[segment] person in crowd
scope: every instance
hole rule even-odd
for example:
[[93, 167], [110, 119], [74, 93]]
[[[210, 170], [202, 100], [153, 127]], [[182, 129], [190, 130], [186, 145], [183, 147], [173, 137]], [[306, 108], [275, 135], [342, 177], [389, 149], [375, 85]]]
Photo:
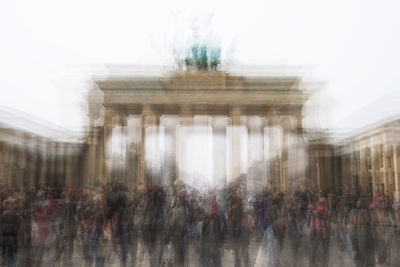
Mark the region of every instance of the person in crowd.
[[200, 258], [201, 266], [213, 266], [217, 267], [222, 266], [221, 260], [223, 251], [222, 250], [223, 242], [225, 237], [226, 231], [226, 225], [224, 225], [224, 220], [221, 216], [218, 203], [215, 194], [210, 197], [208, 205], [209, 205], [209, 215], [204, 219], [202, 229], [202, 242], [201, 247]]
[[242, 220], [244, 211], [243, 202], [242, 198], [238, 192], [237, 193], [238, 189], [233, 189], [231, 190], [228, 201], [229, 201], [228, 218], [228, 223], [230, 231], [234, 250], [235, 262], [235, 266], [240, 266], [241, 262], [240, 258], [241, 254]]
[[160, 235], [163, 229], [162, 228], [164, 216], [163, 211], [164, 211], [163, 206], [165, 203], [165, 195], [163, 189], [155, 185], [149, 185], [147, 193], [147, 197], [146, 206], [143, 217], [143, 239], [145, 247], [146, 247], [150, 257], [150, 266], [157, 266], [161, 263], [162, 257], [162, 242], [160, 239]]
[[293, 258], [292, 259], [293, 266], [297, 266], [298, 260], [298, 251], [301, 246], [301, 241], [303, 236], [304, 230], [303, 232], [305, 221], [305, 216], [301, 213], [303, 204], [301, 200], [302, 200], [300, 192], [296, 192], [293, 196], [290, 197], [287, 204], [288, 220], [288, 231], [289, 239], [292, 251]]
[[373, 239], [374, 235], [374, 228], [371, 221], [371, 214], [368, 208], [368, 199], [360, 198], [357, 202], [356, 207], [352, 210], [351, 214], [350, 227], [352, 233], [351, 238], [353, 246], [354, 254], [354, 259], [356, 266], [374, 266], [374, 258], [375, 244]]
[[[302, 254], [298, 252], [303, 248], [311, 266], [330, 264], [342, 260], [328, 255], [331, 240], [335, 245], [331, 251], [344, 258], [341, 264], [346, 265], [350, 259], [357, 266], [384, 266], [396, 263], [396, 254], [392, 252], [399, 247], [399, 211], [393, 209], [393, 200], [380, 192], [372, 197], [361, 197], [348, 190], [342, 195], [331, 195], [328, 202], [325, 193], [312, 188], [281, 192], [264, 188], [260, 191], [245, 190], [241, 184], [234, 183], [220, 188], [208, 187], [204, 190], [197, 190], [187, 185], [148, 185], [140, 187], [120, 182], [111, 182], [103, 186], [90, 186], [78, 188], [46, 187], [25, 188], [22, 192], [10, 186], [0, 189], [0, 215], [2, 258], [4, 264], [24, 266], [47, 266], [50, 261], [67, 266], [79, 264], [79, 255], [83, 255], [83, 262], [88, 266], [102, 266], [110, 264], [164, 266], [191, 266], [194, 254], [199, 256], [201, 266], [221, 266], [227, 260], [235, 266], [251, 266], [254, 258], [250, 257], [249, 248], [252, 241], [258, 242], [261, 235], [266, 242], [259, 243], [276, 258], [268, 262], [277, 267], [283, 259], [280, 255], [286, 242], [293, 258], [287, 259], [292, 266], [301, 265]], [[224, 254], [230, 248], [234, 252]], [[255, 263], [260, 258], [258, 252]], [[331, 221], [334, 228], [331, 232]]]
[[[394, 238], [393, 236], [394, 240], [393, 250], [395, 251], [399, 251], [400, 249], [400, 206], [396, 205], [395, 204], [394, 211]], [[400, 253], [394, 253], [393, 261], [396, 262], [400, 262]]]
[[250, 263], [249, 248], [250, 242], [254, 232], [254, 225], [255, 225], [253, 213], [249, 210], [245, 209], [243, 213], [241, 226], [242, 226], [240, 242], [240, 249], [239, 251], [243, 262], [243, 266], [246, 267], [251, 266]]
[[130, 255], [132, 265], [135, 265], [136, 258], [137, 254], [138, 242], [138, 232], [136, 229], [135, 221], [135, 217], [138, 215], [137, 212], [138, 199], [134, 198], [139, 194], [134, 192], [130, 189], [127, 193], [126, 201], [126, 205], [123, 212], [122, 217], [122, 233], [125, 233], [124, 244], [126, 247], [127, 259]]
[[254, 204], [254, 208], [256, 215], [257, 236], [259, 240], [263, 235], [265, 231], [268, 226], [269, 220], [269, 198], [266, 186], [265, 186], [261, 192], [256, 195]]
[[41, 190], [36, 194], [36, 198], [33, 209], [32, 215], [33, 219], [33, 223], [32, 227], [34, 231], [35, 247], [34, 258], [35, 266], [41, 266], [43, 258], [49, 239], [50, 223], [47, 202], [48, 204], [47, 197], [47, 192]]
[[388, 198], [383, 194], [377, 194], [374, 198], [370, 206], [371, 211], [373, 215], [373, 222], [376, 230], [374, 240], [376, 245], [375, 249], [376, 259], [376, 264], [381, 266], [387, 264], [390, 259], [390, 245], [392, 241], [393, 231], [392, 224], [393, 226], [393, 213], [392, 206]]
[[15, 198], [10, 197], [3, 201], [3, 211], [0, 217], [1, 240], [2, 248], [2, 256], [5, 261], [4, 265], [11, 266], [16, 266], [16, 260], [18, 244], [18, 234], [21, 229], [21, 216], [17, 210], [18, 206]]
[[95, 220], [95, 212], [93, 207], [87, 207], [84, 212], [83, 218], [79, 224], [78, 229], [78, 234], [82, 242], [82, 252], [84, 261], [86, 266], [92, 266], [93, 262], [95, 258], [95, 248], [97, 240]]
[[74, 243], [77, 233], [78, 226], [77, 219], [77, 206], [78, 196], [77, 191], [71, 188], [67, 188], [65, 194], [65, 204], [62, 210], [61, 215], [63, 222], [63, 231], [62, 235], [63, 247], [63, 264], [66, 266], [72, 266], [72, 260], [74, 248]]
[[325, 198], [321, 198], [316, 206], [314, 210], [314, 214], [310, 222], [311, 232], [311, 243], [310, 266], [316, 266], [316, 263], [318, 247], [321, 246], [322, 248], [322, 257], [320, 258], [323, 265], [328, 266], [329, 260], [329, 252], [330, 230], [330, 212], [327, 206]]
[[173, 246], [174, 252], [174, 264], [177, 266], [184, 266], [185, 260], [185, 232], [187, 229], [185, 224], [188, 216], [186, 208], [186, 189], [181, 189], [171, 205], [172, 205], [169, 218], [167, 230], [168, 232], [168, 238], [171, 242]]

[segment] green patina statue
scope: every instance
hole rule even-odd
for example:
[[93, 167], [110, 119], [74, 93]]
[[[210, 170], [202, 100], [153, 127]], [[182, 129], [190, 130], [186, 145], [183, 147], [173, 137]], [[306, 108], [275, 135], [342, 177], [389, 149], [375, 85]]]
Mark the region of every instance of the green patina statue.
[[204, 45], [200, 46], [196, 43], [188, 50], [186, 58], [182, 60], [178, 60], [178, 65], [182, 67], [182, 61], [186, 67], [187, 70], [192, 70], [194, 69], [198, 71], [210, 71], [210, 70], [214, 71], [218, 70], [218, 68], [221, 62], [220, 55], [220, 48], [215, 49], [211, 49]]

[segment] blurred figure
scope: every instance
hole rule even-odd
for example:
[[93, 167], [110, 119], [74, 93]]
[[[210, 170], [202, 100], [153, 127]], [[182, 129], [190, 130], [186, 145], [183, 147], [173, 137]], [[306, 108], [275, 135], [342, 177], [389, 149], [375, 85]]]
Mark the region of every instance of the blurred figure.
[[[282, 251], [283, 247], [283, 241], [285, 237], [287, 229], [287, 212], [285, 208], [284, 210], [284, 197], [283, 193], [279, 192], [274, 196], [273, 201], [273, 205], [271, 213], [272, 229], [275, 237], [277, 241], [277, 247], [275, 253], [278, 260]], [[279, 264], [279, 260], [277, 264], [278, 266]]]
[[301, 211], [305, 210], [304, 206], [306, 206], [300, 193], [301, 192], [296, 192], [289, 200], [287, 204], [288, 220], [288, 232], [290, 244], [293, 251], [292, 256], [293, 254], [292, 262], [293, 266], [297, 266], [298, 260], [298, 250], [301, 246], [302, 238], [304, 234], [305, 220], [305, 213]]
[[391, 205], [388, 199], [385, 195], [381, 194], [377, 194], [374, 198], [371, 207], [373, 214], [373, 220], [376, 228], [375, 235], [375, 240], [376, 248], [375, 246], [376, 258], [376, 264], [379, 266], [386, 265], [390, 259], [390, 247], [392, 235], [392, 220], [393, 215]]
[[44, 254], [49, 238], [49, 213], [47, 205], [48, 202], [46, 196], [46, 192], [41, 190], [37, 193], [32, 214], [33, 222], [32, 226], [33, 234], [35, 241], [35, 250], [34, 257], [35, 255], [34, 261], [36, 266], [41, 266]]
[[160, 238], [160, 234], [162, 234], [162, 228], [164, 216], [163, 215], [164, 210], [163, 206], [165, 203], [165, 196], [164, 191], [160, 188], [154, 185], [148, 186], [146, 206], [143, 217], [143, 239], [145, 247], [146, 247], [150, 257], [150, 266], [157, 266], [161, 263], [162, 257], [162, 241]]
[[226, 227], [224, 218], [222, 218], [219, 210], [219, 206], [216, 200], [216, 196], [211, 196], [209, 206], [210, 204], [210, 210], [209, 214], [203, 223], [202, 230], [202, 242], [201, 247], [200, 258], [201, 266], [205, 267], [212, 266], [218, 267], [221, 266], [222, 250], [223, 243], [225, 235]]
[[374, 234], [374, 228], [371, 223], [371, 214], [368, 208], [368, 200], [360, 198], [357, 202], [357, 208], [352, 213], [352, 219], [350, 223], [352, 228], [352, 240], [354, 252], [354, 259], [357, 266], [374, 266], [374, 256], [375, 246], [373, 238]]
[[[394, 233], [394, 245], [393, 247], [394, 251], [399, 251], [400, 249], [400, 207], [398, 206], [396, 206], [394, 211], [395, 213]], [[394, 256], [394, 262], [400, 262], [400, 253], [396, 253], [392, 256]]]
[[20, 245], [20, 250], [23, 250], [22, 256], [20, 262], [21, 266], [30, 266], [32, 263], [32, 209], [35, 198], [35, 190], [32, 188], [25, 188], [21, 201], [22, 205], [22, 210], [21, 236], [22, 234]]
[[66, 266], [72, 266], [72, 259], [74, 248], [74, 241], [76, 237], [77, 233], [77, 228], [78, 228], [76, 215], [78, 196], [76, 190], [68, 189], [66, 191], [66, 203], [62, 212], [63, 223], [64, 223], [62, 240], [63, 244], [63, 264]]
[[3, 202], [3, 212], [0, 218], [2, 253], [3, 260], [6, 261], [2, 264], [9, 266], [16, 266], [16, 260], [18, 244], [18, 234], [21, 228], [21, 216], [17, 210], [16, 199], [10, 197]]
[[93, 262], [95, 258], [95, 252], [96, 244], [98, 240], [98, 237], [96, 229], [95, 212], [92, 207], [87, 207], [84, 214], [83, 219], [80, 223], [78, 228], [78, 232], [80, 236], [82, 243], [82, 249], [83, 257], [86, 266], [92, 266]]
[[185, 201], [186, 192], [182, 188], [172, 204], [168, 226], [168, 238], [172, 243], [174, 251], [174, 265], [179, 266], [184, 266], [185, 260], [185, 235], [187, 216]]
[[241, 257], [240, 257], [243, 261], [243, 266], [250, 266], [249, 246], [250, 244], [251, 239], [254, 232], [254, 218], [251, 212], [247, 210], [245, 210], [243, 214], [242, 221], [242, 226], [240, 244], [240, 253]]
[[261, 239], [267, 227], [268, 227], [269, 219], [269, 213], [268, 215], [269, 209], [269, 198], [268, 194], [267, 189], [265, 186], [264, 188], [260, 193], [256, 195], [254, 204], [254, 208], [256, 216], [257, 237]]
[[320, 246], [322, 247], [322, 254], [321, 261], [324, 266], [328, 266], [329, 260], [329, 252], [330, 230], [330, 223], [329, 221], [330, 217], [330, 213], [326, 203], [325, 199], [321, 198], [315, 208], [313, 216], [310, 223], [311, 231], [311, 245], [310, 266], [316, 266], [317, 251]]
[[122, 221], [123, 221], [123, 232], [126, 233], [125, 241], [126, 245], [127, 257], [130, 255], [131, 260], [133, 267], [136, 262], [137, 251], [139, 238], [139, 234], [136, 223], [137, 221], [135, 217], [139, 215], [137, 211], [137, 206], [139, 205], [138, 192], [134, 192], [130, 191], [127, 197], [127, 201], [126, 206], [124, 210]]
[[251, 221], [250, 222], [249, 214], [245, 214], [244, 211], [243, 199], [239, 191], [239, 188], [233, 188], [230, 193], [228, 201], [229, 201], [228, 218], [228, 224], [230, 229], [233, 246], [235, 261], [235, 266], [241, 266], [241, 259], [243, 259], [243, 265], [248, 267], [249, 261], [248, 247], [250, 239], [250, 233], [249, 229]]

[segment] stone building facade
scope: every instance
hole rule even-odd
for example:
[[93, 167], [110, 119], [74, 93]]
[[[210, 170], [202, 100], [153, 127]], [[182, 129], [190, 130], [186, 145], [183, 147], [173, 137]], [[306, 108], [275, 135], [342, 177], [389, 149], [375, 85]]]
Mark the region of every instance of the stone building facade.
[[[242, 185], [250, 190], [259, 189], [266, 185], [273, 190], [289, 191], [304, 188], [314, 188], [333, 194], [350, 193], [369, 196], [382, 193], [392, 196], [399, 202], [400, 120], [393, 120], [367, 128], [340, 138], [336, 135], [302, 128], [303, 105], [311, 94], [303, 88], [300, 77], [292, 76], [278, 76], [256, 77], [235, 76], [221, 71], [184, 71], [155, 77], [119, 76], [95, 79], [93, 88], [89, 93], [89, 124], [85, 142], [59, 140], [0, 123], [0, 182], [22, 188], [28, 186], [84, 186], [112, 181], [119, 181], [136, 185], [155, 184], [173, 185], [179, 180], [199, 188], [205, 185], [222, 186], [239, 179]], [[196, 142], [190, 141], [198, 132], [203, 135]], [[195, 168], [192, 158], [197, 160]]]
[[[307, 166], [306, 146], [303, 136], [302, 126], [303, 106], [310, 95], [301, 86], [301, 79], [295, 76], [253, 77], [234, 76], [220, 71], [183, 71], [159, 77], [110, 77], [95, 80], [93, 89], [89, 94], [89, 124], [87, 165], [88, 166], [87, 182], [97, 180], [102, 183], [114, 180], [118, 180], [139, 185], [150, 183], [172, 184], [177, 180], [195, 183], [202, 179], [213, 185], [223, 185], [240, 177], [246, 177], [245, 183], [248, 189], [261, 188], [266, 184], [276, 190], [286, 190], [300, 178], [305, 177]], [[181, 165], [190, 164], [187, 158], [206, 152], [210, 156], [204, 158], [204, 165], [210, 176], [190, 172]], [[193, 145], [193, 151], [185, 152], [184, 135], [191, 135], [192, 131], [196, 133], [203, 131], [208, 138], [204, 143], [208, 150]]]
[[47, 186], [83, 186], [82, 180], [84, 167], [84, 162], [83, 158], [85, 146], [84, 144], [70, 141], [60, 141], [24, 130], [0, 123], [0, 184], [12, 186], [17, 188]]
[[367, 196], [371, 196], [377, 194], [385, 194], [393, 197], [395, 201], [399, 201], [399, 175], [400, 153], [400, 120], [393, 120], [374, 125], [336, 140], [327, 138], [312, 138], [313, 142], [310, 142], [309, 149], [310, 165], [310, 175], [313, 181], [313, 184], [325, 191], [339, 194], [346, 193], [350, 193]]

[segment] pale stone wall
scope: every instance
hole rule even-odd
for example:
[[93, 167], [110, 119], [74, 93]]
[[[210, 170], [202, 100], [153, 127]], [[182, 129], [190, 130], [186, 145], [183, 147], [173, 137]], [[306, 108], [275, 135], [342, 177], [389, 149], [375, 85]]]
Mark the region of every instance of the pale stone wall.
[[[232, 76], [223, 72], [210, 72], [188, 73], [183, 72], [165, 77], [145, 78], [136, 77], [119, 79], [113, 78], [95, 81], [96, 87], [91, 94], [90, 133], [94, 132], [96, 122], [103, 121], [97, 131], [104, 132], [103, 136], [90, 134], [88, 163], [91, 167], [87, 174], [87, 181], [100, 178], [103, 183], [110, 180], [113, 163], [109, 156], [108, 145], [114, 128], [119, 127], [126, 128], [126, 117], [135, 116], [140, 122], [131, 130], [122, 130], [127, 135], [124, 139], [131, 140], [132, 131], [137, 132], [137, 147], [134, 153], [128, 149], [125, 156], [128, 160], [119, 179], [132, 181], [137, 185], [154, 182], [164, 183], [166, 179], [171, 181], [179, 179], [180, 157], [177, 148], [179, 141], [179, 126], [194, 126], [205, 123], [197, 120], [199, 115], [207, 119], [206, 125], [211, 128], [213, 144], [209, 155], [213, 159], [212, 176], [216, 185], [233, 181], [239, 177], [247, 176], [246, 188], [257, 189], [266, 184], [278, 190], [289, 190], [291, 184], [299, 178], [304, 177], [307, 171], [306, 143], [302, 137], [302, 107], [309, 94], [299, 88], [299, 77], [271, 77], [257, 78]], [[157, 169], [162, 169], [161, 180], [148, 177], [148, 170], [156, 169], [147, 166], [151, 163], [146, 160], [146, 149], [150, 149], [146, 142], [155, 142], [147, 140], [147, 132], [149, 128], [156, 129], [161, 138], [156, 140], [168, 140], [169, 144], [164, 146], [163, 166]], [[281, 128], [280, 136], [268, 140], [270, 128]], [[102, 97], [94, 96], [99, 87]], [[269, 152], [278, 150], [279, 152], [270, 157]], [[167, 122], [163, 119], [169, 117], [176, 118]], [[99, 108], [104, 108], [104, 112], [100, 112]], [[278, 138], [281, 143], [277, 145]]]

